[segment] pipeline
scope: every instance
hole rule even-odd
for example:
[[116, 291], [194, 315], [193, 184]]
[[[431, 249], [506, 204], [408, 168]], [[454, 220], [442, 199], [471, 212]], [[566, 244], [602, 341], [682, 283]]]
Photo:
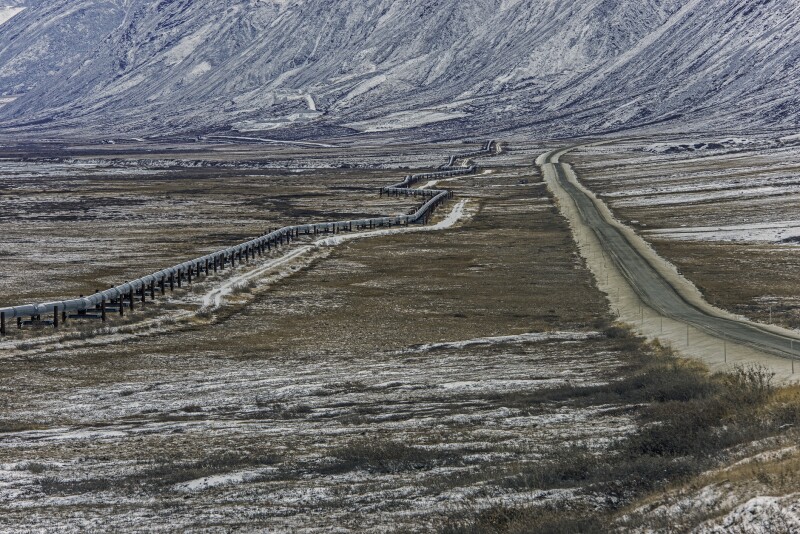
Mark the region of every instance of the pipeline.
[[197, 278], [212, 271], [224, 270], [227, 264], [234, 268], [237, 261], [246, 261], [280, 245], [287, 244], [303, 235], [313, 235], [397, 225], [426, 224], [433, 210], [454, 195], [451, 191], [435, 189], [414, 189], [410, 187], [421, 180], [441, 178], [470, 174], [476, 171], [476, 165], [456, 167], [456, 161], [475, 157], [492, 155], [497, 147], [496, 141], [489, 141], [478, 151], [451, 156], [446, 166], [435, 172], [408, 175], [400, 182], [381, 189], [379, 194], [393, 196], [421, 196], [427, 199], [420, 207], [411, 214], [389, 217], [383, 217], [288, 226], [267, 233], [254, 239], [205, 256], [199, 257], [91, 295], [74, 299], [0, 308], [0, 335], [6, 335], [7, 321], [16, 319], [18, 328], [22, 326], [23, 318], [31, 318], [31, 323], [53, 314], [53, 326], [58, 328], [59, 320], [66, 321], [69, 312], [78, 313], [71, 318], [100, 318], [105, 321], [107, 312], [117, 312], [122, 315], [126, 306], [133, 312], [137, 301], [144, 303], [148, 292], [153, 301], [157, 289], [163, 295], [167, 284], [172, 291], [176, 283], [180, 289], [183, 279], [191, 283], [193, 275]]

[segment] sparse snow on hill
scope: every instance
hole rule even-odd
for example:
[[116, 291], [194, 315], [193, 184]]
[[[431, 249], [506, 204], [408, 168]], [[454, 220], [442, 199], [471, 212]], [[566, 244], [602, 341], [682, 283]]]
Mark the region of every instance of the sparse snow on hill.
[[790, 130], [797, 125], [800, 72], [800, 6], [793, 0], [643, 0], [636, 2], [590, 0], [571, 5], [552, 0], [323, 0], [231, 0], [227, 2], [74, 0], [31, 2], [24, 11], [0, 27], [0, 95], [23, 95], [0, 109], [0, 120], [8, 132], [34, 131], [46, 127], [78, 132], [87, 126], [110, 133], [121, 130], [148, 133], [225, 130], [236, 124], [264, 125], [264, 129], [284, 129], [305, 125], [307, 135], [343, 126], [365, 131], [423, 129], [436, 136], [454, 128], [475, 132], [521, 130], [556, 136], [607, 131], [652, 124], [745, 131], [754, 126]]

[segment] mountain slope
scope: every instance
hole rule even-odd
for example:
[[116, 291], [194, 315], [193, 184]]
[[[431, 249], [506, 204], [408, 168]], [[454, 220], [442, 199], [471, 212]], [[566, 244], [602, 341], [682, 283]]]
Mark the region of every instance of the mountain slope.
[[[793, 0], [588, 0], [569, 6], [555, 0], [230, 0], [223, 2], [120, 0], [58, 0], [32, 6], [0, 27], [0, 93], [26, 93], [0, 110], [0, 118], [9, 132], [52, 127], [77, 131], [88, 124], [102, 132], [128, 131], [153, 134], [180, 131], [299, 129], [307, 133], [328, 125], [373, 131], [425, 125], [429, 132], [445, 129], [450, 118], [478, 131], [530, 128], [558, 135], [624, 128], [681, 116], [686, 125], [723, 128], [761, 126], [795, 127], [797, 102], [800, 8]], [[60, 42], [67, 55], [45, 50], [36, 57], [43, 69], [24, 62], [40, 42]], [[81, 44], [69, 44], [63, 30], [91, 14], [92, 23], [75, 32]]]
[[117, 2], [89, 0], [62, 2], [42, 2], [0, 0], [0, 8], [8, 14], [15, 15], [0, 25], [0, 96], [15, 95], [27, 93], [39, 85], [46, 87], [58, 73], [64, 73], [76, 68], [81, 60], [96, 52], [102, 40], [123, 22], [124, 11]]

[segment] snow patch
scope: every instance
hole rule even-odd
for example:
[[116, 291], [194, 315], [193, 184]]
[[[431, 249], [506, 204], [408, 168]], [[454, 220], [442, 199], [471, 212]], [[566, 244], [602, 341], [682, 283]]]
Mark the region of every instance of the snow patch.
[[515, 335], [479, 338], [453, 342], [446, 342], [421, 345], [414, 352], [424, 352], [437, 349], [460, 349], [480, 345], [513, 344], [548, 341], [581, 341], [600, 336], [597, 332], [541, 332], [539, 333], [528, 333]]
[[450, 112], [422, 110], [418, 111], [407, 111], [390, 114], [385, 117], [350, 123], [345, 126], [364, 132], [379, 132], [397, 130], [412, 128], [434, 123], [457, 119], [469, 116], [469, 114], [464, 112]]
[[188, 78], [191, 79], [201, 76], [212, 70], [212, 67], [210, 63], [205, 60], [194, 67], [188, 74]]
[[267, 470], [256, 471], [250, 470], [242, 471], [204, 477], [183, 483], [177, 484], [173, 487], [176, 491], [183, 492], [195, 492], [217, 487], [240, 484], [252, 481], [263, 475]]
[[340, 104], [346, 103], [368, 92], [386, 82], [387, 78], [386, 75], [379, 75], [364, 81], [351, 90], [346, 96], [339, 101]]
[[796, 240], [800, 241], [800, 220], [796, 221], [783, 221], [721, 226], [674, 228], [644, 231], [646, 235], [677, 240], [729, 241], [756, 242], [792, 242]]
[[208, 25], [197, 32], [182, 39], [170, 50], [165, 55], [165, 60], [167, 64], [171, 66], [180, 63], [193, 54], [198, 47], [205, 39], [212, 26]]
[[800, 493], [782, 497], [758, 496], [733, 510], [720, 520], [715, 521], [714, 524], [706, 524], [697, 529], [697, 533], [708, 534], [766, 534], [780, 532], [800, 532]]
[[18, 7], [0, 7], [0, 26], [24, 10], [26, 8]]

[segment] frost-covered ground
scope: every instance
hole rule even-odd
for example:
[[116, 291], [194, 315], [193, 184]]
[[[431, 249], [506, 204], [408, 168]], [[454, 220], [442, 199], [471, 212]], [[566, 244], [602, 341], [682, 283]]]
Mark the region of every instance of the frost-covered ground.
[[[662, 150], [656, 151], [642, 143], [622, 142], [583, 150], [574, 157], [585, 183], [602, 196], [612, 208], [623, 214], [628, 222], [641, 226], [645, 234], [652, 232], [668, 236], [672, 233], [703, 232], [702, 240], [727, 240], [732, 237], [723, 231], [715, 234], [713, 228], [793, 227], [800, 223], [796, 208], [800, 199], [800, 145], [771, 139], [728, 139], [714, 142], [690, 143], [678, 140], [662, 145]], [[756, 235], [751, 241], [767, 240], [768, 234], [760, 237]]]
[[[533, 409], [518, 406], [515, 399], [538, 389], [567, 383], [578, 385], [604, 380], [617, 364], [615, 358], [579, 333], [536, 342], [487, 344], [480, 348], [417, 349], [362, 356], [351, 354], [277, 355], [244, 361], [220, 349], [183, 355], [163, 353], [157, 341], [137, 345], [139, 363], [119, 372], [114, 379], [28, 394], [8, 412], [39, 429], [5, 433], [0, 448], [0, 505], [5, 529], [64, 526], [107, 529], [228, 527], [242, 525], [295, 529], [362, 529], [407, 525], [419, 528], [459, 507], [480, 508], [493, 504], [569, 498], [571, 491], [509, 490], [485, 480], [500, 477], [568, 442], [598, 447], [628, 431], [633, 424], [618, 408], [580, 409], [552, 406]], [[65, 353], [63, 364], [53, 361], [46, 365], [75, 365], [77, 361]]]
[[0, 305], [22, 304], [37, 299], [70, 298], [163, 268], [262, 234], [269, 228], [294, 223], [408, 212], [415, 200], [379, 198], [378, 188], [396, 182], [409, 168], [428, 169], [443, 164], [445, 152], [463, 150], [462, 144], [423, 149], [418, 147], [398, 150], [365, 149], [360, 157], [347, 159], [340, 150], [314, 150], [311, 154], [298, 148], [225, 143], [208, 145], [202, 154], [192, 145], [169, 151], [159, 148], [134, 146], [76, 148], [68, 154], [42, 148], [39, 155], [22, 155], [12, 148], [0, 149], [0, 211], [1, 241]]
[[[6, 354], [1, 371], [3, 413], [0, 424], [0, 530], [104, 529], [113, 530], [269, 528], [294, 531], [369, 530], [407, 527], [424, 532], [459, 510], [473, 511], [494, 505], [594, 499], [577, 489], [544, 490], [512, 483], [519, 471], [567, 443], [600, 451], [635, 427], [630, 413], [618, 405], [574, 406], [567, 403], [530, 403], [528, 397], [546, 389], [603, 384], [624, 367], [624, 343], [599, 334], [593, 324], [605, 320], [605, 305], [576, 256], [565, 226], [531, 167], [514, 167], [509, 157], [504, 168], [447, 182], [462, 198], [439, 213], [446, 223], [427, 232], [398, 233], [348, 241], [333, 239], [324, 253], [288, 277], [265, 284], [259, 279], [232, 294], [215, 312], [135, 336], [95, 334], [63, 344], [58, 350], [33, 346]], [[142, 317], [200, 308], [206, 290], [226, 282], [222, 275], [147, 311]], [[345, 185], [313, 200], [320, 217], [342, 209], [348, 196]], [[118, 185], [147, 191], [139, 176]], [[158, 225], [161, 215], [155, 209], [144, 220]], [[230, 280], [258, 270], [253, 266], [237, 271]], [[563, 288], [557, 301], [547, 291]], [[64, 177], [51, 178], [63, 189]], [[233, 191], [243, 182], [228, 180]], [[292, 182], [294, 176], [268, 178]]]
[[783, 437], [759, 442], [738, 451], [738, 460], [719, 468], [708, 471], [690, 483], [671, 489], [651, 498], [629, 510], [623, 517], [622, 524], [637, 525], [632, 531], [647, 532], [670, 529], [694, 532], [698, 534], [747, 533], [790, 533], [800, 531], [800, 495], [797, 491], [800, 472], [800, 452], [795, 444], [796, 438]]
[[[607, 304], [579, 257], [568, 228], [530, 162], [544, 147], [522, 144], [487, 162], [482, 173], [446, 181], [458, 198], [441, 210], [430, 231], [388, 233], [364, 239], [329, 239], [327, 245], [273, 269], [258, 270], [278, 256], [206, 279], [110, 324], [111, 331], [69, 323], [57, 344], [52, 330], [13, 331], [3, 347], [0, 388], [0, 531], [141, 530], [432, 531], [448, 521], [503, 506], [525, 508], [560, 503], [592, 509], [617, 504], [620, 497], [584, 483], [544, 482], [536, 477], [541, 466], [604, 454], [642, 427], [637, 415], [643, 404], [599, 394], [594, 402], [583, 396], [589, 389], [625, 378], [642, 355], [642, 345], [608, 328]], [[203, 159], [193, 154], [172, 159], [230, 163], [206, 171], [149, 167], [143, 172], [102, 179], [91, 172], [62, 173], [57, 162], [35, 161], [33, 166], [54, 165], [53, 170], [13, 181], [15, 197], [59, 209], [26, 225], [10, 219], [9, 232], [57, 258], [68, 253], [87, 268], [78, 280], [68, 275], [75, 270], [34, 263], [10, 271], [0, 295], [77, 292], [160, 263], [246, 235], [262, 226], [363, 210], [368, 213], [409, 207], [399, 199], [374, 198], [377, 183], [394, 181], [405, 170], [373, 168], [382, 150], [393, 164], [441, 165], [441, 147], [371, 148], [350, 160], [351, 169], [296, 171], [308, 164], [299, 148], [284, 148], [280, 158], [299, 160], [287, 172], [257, 171], [254, 152], [278, 150], [226, 145], [224, 154]], [[753, 518], [793, 513], [790, 491], [784, 501], [755, 501]], [[753, 486], [732, 500], [722, 516], [766, 492]], [[118, 271], [102, 271], [92, 258], [115, 259]], [[86, 158], [126, 160], [118, 148]], [[225, 294], [218, 307], [201, 312], [207, 297]], [[152, 240], [165, 227], [178, 239]], [[80, 236], [87, 247], [76, 252], [69, 243]], [[4, 196], [4, 206], [28, 213]], [[352, 207], [364, 191], [374, 197]], [[82, 219], [87, 203], [93, 218]], [[289, 252], [312, 246], [299, 242]], [[199, 205], [206, 217], [192, 214]]]

